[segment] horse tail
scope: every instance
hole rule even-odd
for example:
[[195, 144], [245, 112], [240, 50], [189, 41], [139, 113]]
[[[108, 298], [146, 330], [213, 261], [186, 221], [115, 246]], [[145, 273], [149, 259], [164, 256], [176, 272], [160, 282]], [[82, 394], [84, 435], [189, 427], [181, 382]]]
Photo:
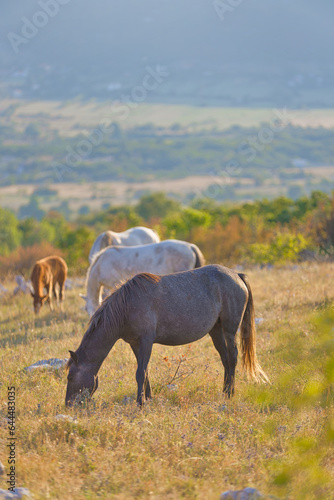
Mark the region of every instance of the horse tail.
[[249, 376], [253, 377], [258, 382], [269, 382], [268, 377], [262, 369], [257, 359], [256, 352], [256, 342], [255, 319], [254, 303], [251, 288], [246, 275], [241, 273], [240, 272], [239, 276], [246, 286], [248, 293], [248, 299], [240, 327], [241, 335], [242, 360], [243, 366]]
[[204, 266], [205, 264], [205, 259], [201, 251], [196, 245], [192, 244], [191, 243], [191, 248], [196, 257], [195, 264], [194, 268], [198, 268]]

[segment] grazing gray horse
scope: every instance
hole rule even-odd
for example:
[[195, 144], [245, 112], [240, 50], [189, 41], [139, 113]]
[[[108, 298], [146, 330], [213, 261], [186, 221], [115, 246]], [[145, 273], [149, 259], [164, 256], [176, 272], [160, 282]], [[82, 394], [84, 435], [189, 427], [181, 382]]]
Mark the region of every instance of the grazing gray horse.
[[130, 247], [123, 247], [119, 246], [106, 248], [96, 255], [87, 273], [87, 278], [86, 283], [87, 293], [86, 297], [81, 295], [86, 301], [86, 309], [91, 316], [102, 302], [102, 287], [112, 289], [122, 281], [129, 279], [139, 273], [144, 272], [159, 274], [168, 274], [192, 269], [204, 265], [205, 260], [200, 250], [196, 245], [186, 242], [175, 240], [166, 240], [159, 243]]
[[160, 238], [156, 231], [149, 228], [137, 226], [139, 227], [131, 228], [123, 232], [114, 232], [109, 230], [102, 233], [97, 237], [91, 248], [89, 256], [89, 263], [91, 264], [96, 253], [109, 246], [130, 246], [141, 245], [160, 242]]
[[241, 349], [243, 365], [249, 375], [258, 380], [269, 381], [257, 361], [256, 350], [254, 307], [251, 289], [246, 276], [219, 265], [209, 265], [196, 270], [161, 276], [150, 274], [140, 274], [131, 279], [106, 299], [93, 316], [79, 347], [75, 352], [70, 351], [71, 356], [67, 366], [69, 370], [65, 404], [70, 406], [85, 388], [92, 395], [98, 385], [97, 374], [102, 363], [117, 340], [122, 339], [130, 345], [136, 357], [138, 365], [136, 376], [138, 389], [137, 400], [139, 405], [152, 396], [147, 369], [152, 349], [154, 343], [175, 346], [194, 342], [209, 333], [222, 361], [225, 373], [223, 390], [230, 397], [234, 391], [234, 382], [237, 357], [236, 335], [240, 325]]

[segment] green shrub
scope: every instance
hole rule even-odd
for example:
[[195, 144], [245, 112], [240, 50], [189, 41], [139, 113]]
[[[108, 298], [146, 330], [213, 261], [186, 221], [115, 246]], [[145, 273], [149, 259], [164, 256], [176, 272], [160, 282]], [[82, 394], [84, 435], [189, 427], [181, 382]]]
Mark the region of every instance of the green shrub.
[[297, 261], [301, 252], [306, 249], [310, 248], [310, 243], [302, 234], [278, 233], [271, 243], [255, 243], [250, 245], [247, 252], [249, 261], [256, 264], [272, 264], [276, 263], [283, 264]]

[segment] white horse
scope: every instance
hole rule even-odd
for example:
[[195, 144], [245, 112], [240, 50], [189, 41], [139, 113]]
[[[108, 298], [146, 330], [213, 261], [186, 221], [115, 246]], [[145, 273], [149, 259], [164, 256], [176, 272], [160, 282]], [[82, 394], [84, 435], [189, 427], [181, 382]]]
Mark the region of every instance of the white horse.
[[89, 256], [89, 263], [92, 263], [94, 255], [106, 247], [114, 245], [117, 246], [121, 245], [125, 246], [146, 245], [147, 244], [160, 242], [160, 239], [156, 231], [145, 227], [138, 226], [119, 233], [108, 230], [100, 234], [92, 245]]
[[96, 254], [90, 267], [88, 270], [86, 283], [87, 297], [81, 295], [86, 301], [86, 309], [90, 316], [93, 314], [102, 302], [102, 287], [113, 288], [121, 282], [130, 278], [139, 273], [145, 272], [157, 274], [169, 274], [177, 272], [189, 270], [203, 266], [205, 264], [205, 260], [201, 251], [196, 245], [190, 243], [177, 240], [166, 240], [162, 242], [145, 245], [129, 247], [118, 246], [114, 247], [108, 247]]

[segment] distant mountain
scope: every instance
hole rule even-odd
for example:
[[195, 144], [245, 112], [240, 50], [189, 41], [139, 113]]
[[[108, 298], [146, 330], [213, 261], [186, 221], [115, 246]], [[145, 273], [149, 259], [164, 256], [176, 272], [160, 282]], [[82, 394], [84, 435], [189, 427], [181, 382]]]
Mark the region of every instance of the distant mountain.
[[183, 0], [99, 0], [95, 2], [88, 0], [17, 0], [13, 2], [2, 2], [0, 52], [2, 63], [0, 97], [52, 98], [68, 99], [80, 94], [87, 98], [121, 98], [143, 84], [148, 67], [154, 70], [158, 64], [170, 74], [154, 89], [144, 92], [137, 89], [136, 99], [169, 102], [183, 102], [201, 105], [215, 104], [253, 106], [287, 105], [292, 106], [334, 106], [334, 70], [332, 52], [334, 41], [333, 19], [334, 3], [329, 0]]

